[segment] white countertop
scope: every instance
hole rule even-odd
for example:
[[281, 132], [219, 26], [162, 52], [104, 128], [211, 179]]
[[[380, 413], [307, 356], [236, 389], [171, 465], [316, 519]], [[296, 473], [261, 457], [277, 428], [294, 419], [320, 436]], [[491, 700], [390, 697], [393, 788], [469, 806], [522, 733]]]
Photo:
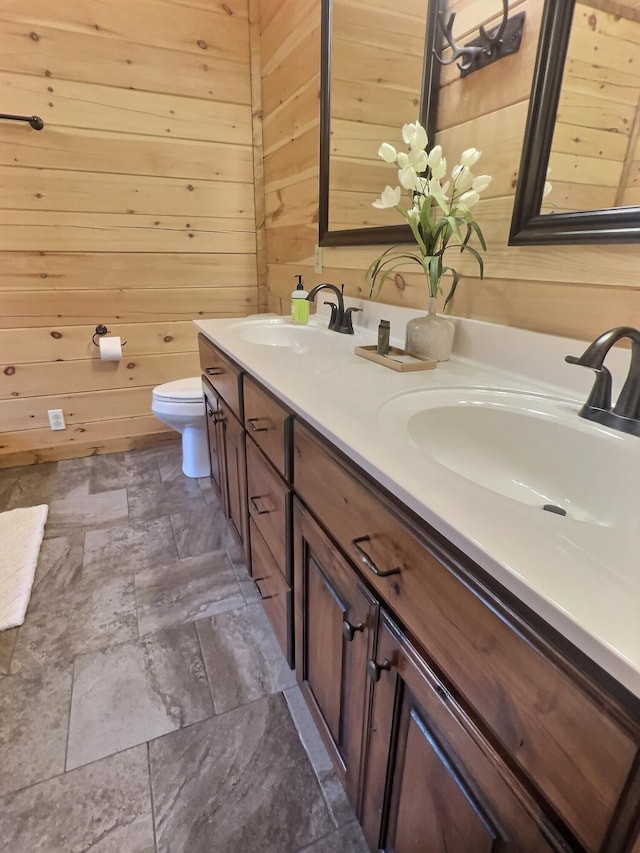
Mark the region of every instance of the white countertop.
[[[638, 507], [639, 524], [632, 529], [595, 525], [540, 511], [486, 489], [419, 454], [390, 427], [381, 425], [376, 415], [383, 404], [397, 394], [418, 388], [487, 387], [544, 393], [572, 400], [576, 416], [593, 383], [593, 371], [564, 363], [565, 354], [581, 355], [588, 343], [457, 318], [454, 356], [434, 370], [400, 373], [354, 355], [354, 344], [375, 343], [379, 318], [391, 319], [392, 343], [402, 346], [405, 321], [419, 312], [349, 299], [345, 302], [364, 308], [355, 317], [356, 338], [331, 332], [330, 345], [318, 351], [261, 345], [241, 339], [237, 319], [194, 321], [197, 328], [354, 461], [628, 689], [640, 698], [640, 481], [628, 500]], [[630, 354], [615, 347], [605, 361], [614, 376], [614, 396], [625, 376]], [[640, 472], [640, 437], [628, 436], [632, 452], [636, 453]]]

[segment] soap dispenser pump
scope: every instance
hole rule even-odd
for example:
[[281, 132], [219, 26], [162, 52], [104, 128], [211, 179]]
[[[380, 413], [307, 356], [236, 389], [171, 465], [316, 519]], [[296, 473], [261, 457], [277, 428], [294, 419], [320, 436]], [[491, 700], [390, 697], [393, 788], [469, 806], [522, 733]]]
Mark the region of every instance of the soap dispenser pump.
[[297, 284], [296, 288], [291, 295], [291, 322], [297, 324], [307, 324], [309, 320], [309, 311], [310, 305], [307, 299], [308, 294], [304, 287], [303, 279], [302, 275], [297, 275]]

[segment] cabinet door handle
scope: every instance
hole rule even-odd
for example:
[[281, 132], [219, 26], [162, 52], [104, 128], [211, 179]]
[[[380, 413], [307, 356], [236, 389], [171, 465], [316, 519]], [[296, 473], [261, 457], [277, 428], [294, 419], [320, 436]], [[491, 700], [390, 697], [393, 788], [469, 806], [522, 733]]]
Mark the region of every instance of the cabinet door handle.
[[367, 674], [372, 682], [376, 683], [380, 680], [381, 672], [383, 671], [388, 671], [391, 669], [391, 665], [388, 659], [384, 659], [382, 663], [378, 664], [375, 660], [371, 659], [367, 665]]
[[208, 416], [213, 419], [214, 423], [220, 423], [225, 420], [224, 415], [217, 411], [211, 409], [207, 409]]
[[352, 642], [354, 638], [356, 632], [364, 632], [364, 625], [361, 621], [355, 626], [346, 619], [342, 622], [342, 632], [344, 637], [348, 642]]
[[250, 496], [249, 500], [254, 510], [257, 515], [270, 513], [273, 510], [269, 509], [260, 509], [256, 502], [269, 496], [261, 495], [258, 496]]
[[380, 570], [372, 559], [364, 550], [360, 545], [361, 542], [369, 542], [371, 538], [367, 535], [352, 539], [352, 546], [362, 563], [375, 575], [379, 577], [386, 577], [401, 573], [401, 568], [396, 568], [384, 571]]
[[225, 372], [223, 367], [219, 366], [215, 366], [213, 367], [209, 367], [205, 368], [206, 374], [210, 376], [215, 376], [223, 374]]
[[252, 432], [261, 432], [268, 431], [272, 428], [268, 425], [264, 426], [257, 426], [257, 423], [261, 421], [265, 422], [268, 424], [270, 423], [268, 419], [259, 417], [252, 418], [248, 418], [247, 421]]
[[265, 601], [270, 599], [274, 597], [271, 595], [263, 595], [262, 590], [261, 590], [258, 582], [268, 579], [264, 577], [259, 578], [255, 578], [253, 579], [255, 583], [261, 600]]

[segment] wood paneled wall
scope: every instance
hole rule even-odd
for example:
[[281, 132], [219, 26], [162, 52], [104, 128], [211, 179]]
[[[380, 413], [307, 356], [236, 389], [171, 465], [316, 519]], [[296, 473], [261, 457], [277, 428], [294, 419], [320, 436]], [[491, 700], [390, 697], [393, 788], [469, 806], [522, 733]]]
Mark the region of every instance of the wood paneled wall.
[[[192, 318], [234, 316], [257, 312], [266, 301], [266, 275], [256, 254], [256, 220], [263, 221], [261, 126], [253, 117], [252, 105], [259, 111], [260, 92], [254, 19], [250, 0], [82, 0], [6, 0], [0, 7], [0, 112], [42, 116], [46, 127], [38, 133], [25, 124], [0, 121], [0, 467], [127, 448], [176, 437], [150, 413], [152, 387], [160, 383], [198, 373], [197, 338]], [[122, 362], [101, 362], [90, 337], [99, 322], [127, 341]], [[68, 425], [66, 431], [50, 432], [46, 410], [62, 408]]]
[[[458, 265], [464, 275], [451, 308], [458, 315], [588, 340], [616, 325], [640, 326], [639, 245], [508, 247], [507, 242], [543, 6], [542, 0], [513, 0], [513, 11], [526, 11], [525, 37], [520, 52], [461, 80], [454, 65], [444, 71], [439, 113], [439, 138], [451, 163], [470, 145], [484, 151], [478, 169], [493, 176], [493, 183], [475, 210], [488, 242], [485, 278], [480, 282], [473, 262]], [[318, 207], [320, 0], [261, 0], [261, 39], [263, 82], [266, 234], [270, 309], [287, 313], [295, 273], [303, 273], [309, 286], [322, 281], [344, 282], [348, 295], [367, 296], [364, 272], [381, 247], [325, 248], [323, 273], [314, 273]], [[449, 8], [457, 12], [456, 33], [462, 41], [482, 23], [490, 27], [499, 4], [492, 0], [454, 0]], [[379, 300], [411, 307], [426, 307], [426, 291], [420, 276], [411, 273], [386, 284]], [[389, 184], [395, 175], [389, 166]]]

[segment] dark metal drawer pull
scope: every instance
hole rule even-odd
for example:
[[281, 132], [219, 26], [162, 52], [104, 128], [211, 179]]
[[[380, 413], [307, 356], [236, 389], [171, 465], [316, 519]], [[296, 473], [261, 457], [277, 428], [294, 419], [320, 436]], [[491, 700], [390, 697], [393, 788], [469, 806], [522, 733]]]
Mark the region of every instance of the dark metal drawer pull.
[[256, 424], [260, 421], [266, 422], [268, 424], [271, 422], [266, 418], [256, 417], [247, 419], [250, 429], [254, 432], [260, 432], [269, 431], [272, 427], [268, 425], [266, 426], [258, 427]]
[[344, 637], [348, 642], [352, 642], [354, 638], [356, 632], [364, 632], [364, 624], [361, 622], [356, 625], [354, 625], [345, 619], [342, 624], [342, 632]]
[[260, 509], [256, 502], [269, 496], [264, 495], [260, 495], [258, 496], [250, 496], [249, 500], [256, 514], [267, 514], [273, 511], [270, 509]]
[[371, 541], [368, 535], [353, 539], [351, 544], [362, 563], [375, 575], [379, 577], [386, 577], [401, 573], [401, 568], [396, 568], [385, 571], [381, 571], [369, 555], [361, 548], [359, 543]]
[[215, 376], [223, 374], [225, 372], [223, 367], [219, 366], [209, 367], [205, 368], [206, 374], [210, 376]]

